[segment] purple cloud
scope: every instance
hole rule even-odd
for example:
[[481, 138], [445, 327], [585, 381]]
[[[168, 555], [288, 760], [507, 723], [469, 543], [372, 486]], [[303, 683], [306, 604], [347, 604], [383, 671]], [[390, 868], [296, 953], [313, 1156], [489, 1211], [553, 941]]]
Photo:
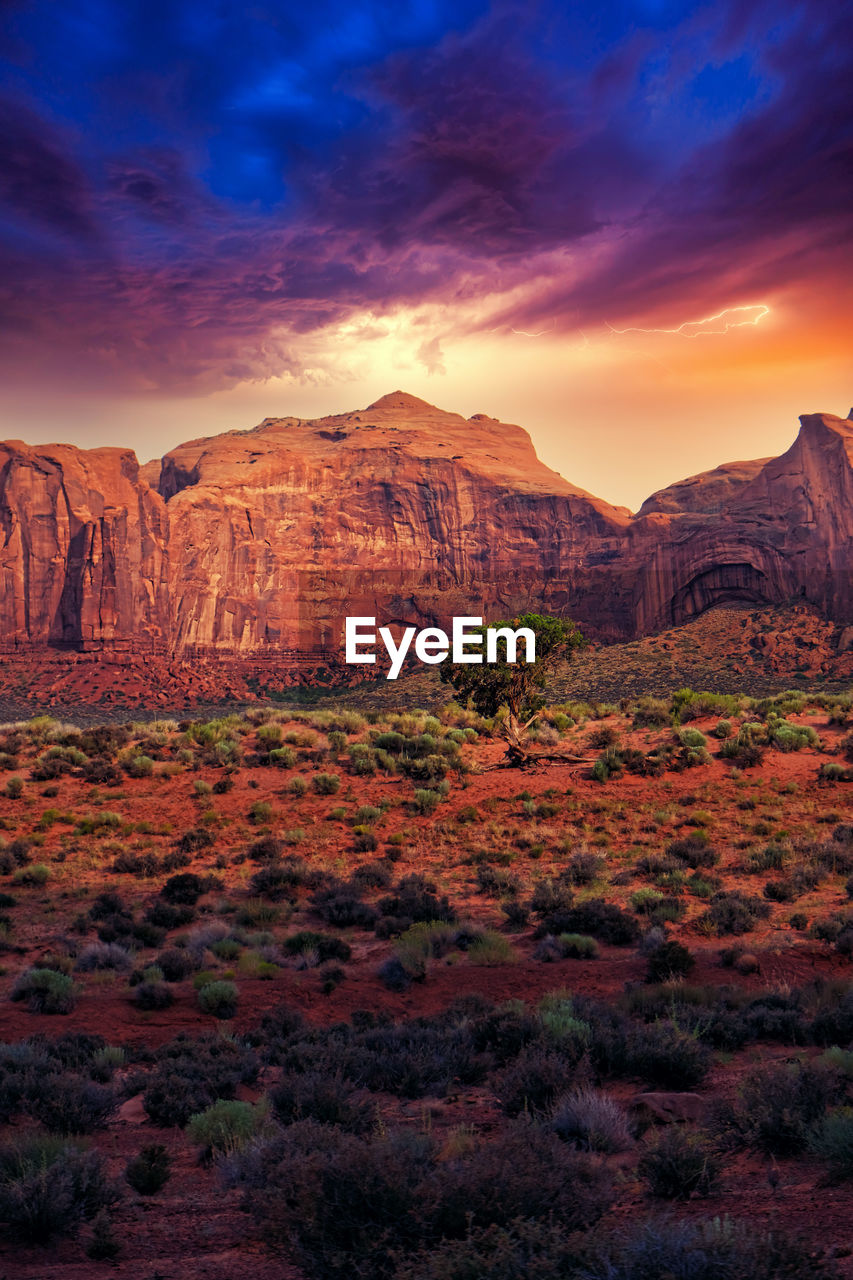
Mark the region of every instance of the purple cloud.
[[[781, 20], [770, 7], [731, 2], [721, 9], [696, 8], [668, 27], [651, 19], [627, 29], [615, 10], [576, 28], [558, 7], [476, 9], [428, 36], [428, 19], [385, 39], [396, 10], [345, 10], [351, 25], [271, 22], [262, 28], [202, 23], [181, 6], [150, 18], [120, 8], [80, 53], [93, 60], [89, 78], [67, 84], [68, 66], [38, 84], [36, 35], [19, 32], [12, 89], [0, 106], [0, 301], [5, 331], [0, 366], [12, 382], [51, 377], [90, 386], [190, 390], [299, 371], [326, 328], [363, 313], [382, 315], [402, 306], [444, 304], [451, 330], [456, 303], [528, 285], [526, 301], [483, 318], [483, 325], [533, 328], [632, 323], [695, 303], [744, 301], [732, 292], [771, 289], [849, 264], [853, 85], [848, 52], [849, 5], [792, 5]], [[443, 370], [441, 344], [428, 337], [415, 355], [431, 372]]]

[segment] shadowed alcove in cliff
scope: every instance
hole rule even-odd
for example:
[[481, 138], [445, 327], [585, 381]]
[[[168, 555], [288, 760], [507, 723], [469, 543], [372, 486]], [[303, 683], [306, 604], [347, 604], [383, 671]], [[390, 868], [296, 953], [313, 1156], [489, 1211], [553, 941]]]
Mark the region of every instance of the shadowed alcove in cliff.
[[763, 604], [774, 602], [774, 592], [766, 574], [749, 563], [741, 562], [716, 565], [696, 575], [678, 589], [672, 598], [670, 606], [672, 624], [678, 625], [705, 612], [712, 607], [727, 603], [744, 602]]
[[51, 624], [49, 642], [51, 648], [72, 649], [83, 647], [83, 617], [86, 588], [85, 578], [87, 562], [91, 570], [91, 529], [82, 526], [70, 535], [67, 549], [62, 592]]

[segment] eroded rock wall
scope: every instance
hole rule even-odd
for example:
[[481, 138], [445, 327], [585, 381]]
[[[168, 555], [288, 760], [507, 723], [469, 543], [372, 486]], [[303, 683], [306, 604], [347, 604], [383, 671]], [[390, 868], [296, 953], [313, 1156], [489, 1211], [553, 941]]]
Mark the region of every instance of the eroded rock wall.
[[828, 415], [806, 415], [794, 445], [779, 458], [719, 468], [656, 494], [635, 517], [582, 491], [539, 462], [526, 431], [479, 415], [467, 420], [396, 392], [362, 411], [319, 420], [269, 419], [256, 428], [189, 442], [141, 469], [131, 450], [7, 444], [0, 446], [0, 618], [3, 646], [45, 645], [140, 650], [147, 646], [183, 658], [207, 651], [239, 659], [287, 650], [340, 652], [344, 616], [361, 613], [419, 625], [473, 612], [495, 618], [530, 606], [567, 611], [601, 639], [643, 635], [680, 623], [725, 600], [810, 602], [834, 620], [853, 622], [853, 422]]
[[116, 641], [167, 644], [170, 636], [166, 504], [141, 478], [133, 451], [111, 447], [87, 451], [64, 445], [31, 447], [13, 440], [0, 445], [0, 621], [3, 645], [44, 644], [82, 645]]

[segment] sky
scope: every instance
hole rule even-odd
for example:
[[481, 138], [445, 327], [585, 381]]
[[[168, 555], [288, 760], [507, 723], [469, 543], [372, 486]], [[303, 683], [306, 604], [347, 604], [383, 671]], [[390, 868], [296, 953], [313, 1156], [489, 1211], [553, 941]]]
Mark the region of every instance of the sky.
[[230, 4], [207, 0], [0, 0], [0, 435], [25, 440], [130, 445], [144, 461], [187, 439], [290, 414], [310, 417], [356, 409], [398, 388], [466, 416], [479, 412], [527, 427], [542, 458], [574, 483], [634, 510], [657, 487], [726, 461], [780, 453], [794, 440], [799, 412], [848, 413], [853, 394], [853, 0], [682, 0], [490, 3], [458, 0]]

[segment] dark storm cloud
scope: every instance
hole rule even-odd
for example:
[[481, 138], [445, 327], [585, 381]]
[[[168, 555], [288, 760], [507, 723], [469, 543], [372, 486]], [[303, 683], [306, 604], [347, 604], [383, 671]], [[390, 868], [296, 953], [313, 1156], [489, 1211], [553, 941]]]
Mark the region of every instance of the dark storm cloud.
[[90, 240], [95, 232], [92, 216], [92, 198], [86, 176], [68, 155], [68, 145], [62, 137], [34, 112], [6, 98], [0, 98], [0, 205], [22, 229], [47, 229], [82, 242]]
[[568, 322], [654, 315], [667, 308], [680, 319], [676, 308], [705, 299], [712, 306], [744, 300], [730, 290], [771, 290], [812, 277], [819, 286], [834, 274], [843, 282], [853, 267], [853, 71], [848, 35], [853, 14], [851, 7], [815, 6], [803, 11], [787, 37], [763, 51], [764, 64], [778, 86], [769, 101], [712, 143], [696, 148], [670, 182], [657, 189], [633, 222], [626, 222], [626, 236], [607, 263], [579, 284], [545, 289], [523, 313], [526, 323], [559, 316]]
[[[845, 252], [850, 225], [851, 76], [845, 36], [850, 6], [789, 6], [784, 15], [758, 4], [720, 8], [611, 5], [579, 17], [556, 6], [391, 4], [242, 7], [193, 3], [130, 5], [91, 0], [63, 8], [21, 7], [7, 33], [10, 90], [0, 109], [3, 156], [0, 177], [0, 290], [8, 377], [49, 369], [58, 377], [148, 387], [215, 387], [246, 378], [300, 371], [305, 345], [325, 327], [356, 313], [429, 302], [453, 304], [536, 279], [546, 255], [571, 254], [572, 265], [502, 319], [508, 325], [544, 321], [568, 327], [653, 313], [736, 285], [763, 287]], [[442, 349], [431, 335], [421, 348], [421, 360], [440, 370]]]

